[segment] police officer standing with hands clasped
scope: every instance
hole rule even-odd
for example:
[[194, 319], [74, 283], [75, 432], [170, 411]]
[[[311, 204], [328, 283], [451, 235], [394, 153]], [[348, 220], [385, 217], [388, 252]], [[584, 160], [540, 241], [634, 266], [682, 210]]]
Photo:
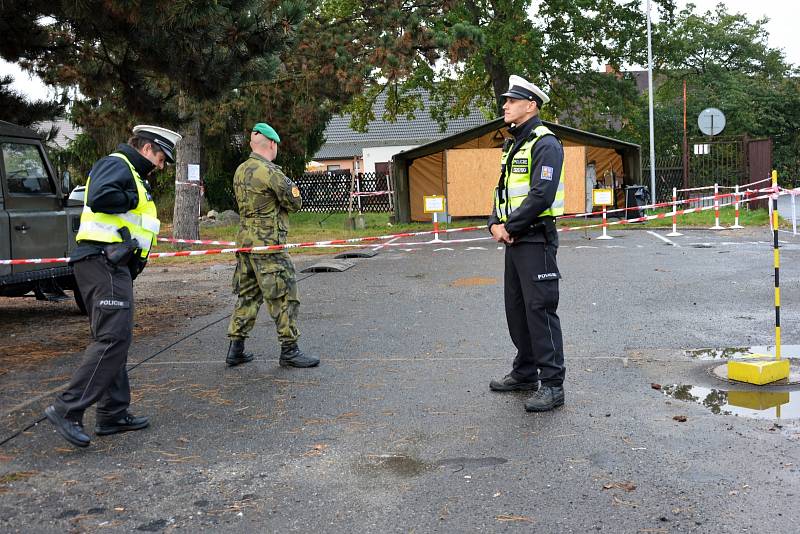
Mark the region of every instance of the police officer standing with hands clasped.
[[543, 124], [538, 116], [542, 105], [549, 102], [549, 96], [538, 87], [519, 76], [511, 75], [503, 107], [505, 122], [514, 138], [507, 141], [502, 153], [500, 179], [495, 190], [494, 207], [488, 226], [494, 240], [505, 245], [505, 263], [504, 290], [506, 317], [511, 338], [517, 350], [511, 372], [501, 379], [490, 381], [490, 390], [497, 391], [529, 390], [536, 392], [525, 403], [526, 410], [537, 412], [551, 410], [564, 404], [563, 382], [565, 375], [562, 334], [557, 309], [559, 298], [559, 272], [556, 261], [558, 241], [554, 218], [564, 212], [564, 190], [563, 177], [564, 153], [559, 139]]
[[[296, 323], [299, 305], [295, 271], [291, 258], [285, 250], [272, 250], [261, 253], [237, 252], [237, 263], [233, 278], [233, 290], [238, 297], [228, 330], [230, 341], [226, 361], [229, 367], [253, 361], [253, 354], [244, 352], [244, 342], [255, 323], [260, 306], [265, 300], [270, 315], [275, 323], [281, 348], [279, 364], [285, 367], [312, 367], [319, 364], [319, 358], [304, 354], [298, 346], [299, 330]], [[238, 167], [233, 178], [233, 185], [240, 216], [240, 229], [237, 241], [240, 247], [255, 247], [286, 244], [288, 232], [288, 213], [299, 210], [302, 203], [299, 189], [273, 162], [277, 155], [280, 138], [275, 130], [266, 123], [256, 123], [250, 134], [250, 145], [252, 152], [247, 160]]]
[[133, 281], [144, 267], [159, 230], [160, 225], [149, 185], [145, 179], [154, 170], [164, 168], [165, 163], [174, 163], [173, 149], [182, 136], [173, 131], [155, 126], [140, 125], [133, 128], [133, 135], [126, 144], [120, 144], [115, 152], [97, 161], [90, 172], [85, 191], [85, 202], [76, 239], [79, 244], [71, 255], [70, 262], [89, 317], [93, 342], [86, 350], [82, 364], [74, 373], [66, 390], [57, 395], [54, 404], [45, 410], [45, 415], [60, 435], [75, 446], [86, 447], [91, 442], [83, 427], [83, 416], [86, 409], [97, 402], [95, 434], [104, 435], [146, 428], [149, 424], [148, 417], [135, 417], [128, 411], [131, 395], [126, 365], [132, 338], [134, 311]]

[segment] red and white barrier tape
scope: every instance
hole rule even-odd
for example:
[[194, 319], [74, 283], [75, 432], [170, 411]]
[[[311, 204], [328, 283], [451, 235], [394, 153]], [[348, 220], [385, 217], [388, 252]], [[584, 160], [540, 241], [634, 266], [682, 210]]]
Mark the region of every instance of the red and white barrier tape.
[[[409, 232], [386, 235], [334, 240], [253, 247], [246, 247], [222, 249], [216, 249], [154, 253], [150, 254], [149, 258], [155, 258], [223, 254], [241, 252], [262, 252], [282, 250], [297, 248], [309, 248], [332, 245], [346, 245], [352, 243], [366, 243], [402, 237], [411, 237], [423, 235], [431, 235], [435, 233], [451, 233], [481, 230], [485, 230], [486, 226], [474, 226], [436, 231], [432, 230], [415, 232]], [[0, 260], [0, 265], [15, 265], [49, 263], [62, 263], [69, 262], [71, 258], [64, 258], [27, 259], [7, 260]]]
[[186, 244], [220, 245], [235, 246], [236, 242], [227, 241], [207, 240], [194, 240], [180, 239], [159, 237], [157, 240], [159, 242], [164, 242]]
[[724, 186], [720, 185], [718, 189], [735, 189], [738, 187], [739, 189], [746, 188], [750, 186], [755, 185], [760, 183], [769, 182], [771, 181], [771, 177], [768, 177], [768, 178], [746, 184], [742, 184], [737, 186]]
[[[481, 230], [485, 230], [486, 226], [474, 226], [470, 227], [399, 233], [386, 235], [324, 241], [253, 247], [199, 250], [195, 251], [182, 251], [150, 254], [150, 258], [193, 256], [223, 254], [241, 252], [262, 252], [300, 248], [327, 247], [339, 245], [348, 246], [353, 243], [366, 243], [402, 237], [410, 237], [440, 233], [445, 234]], [[59, 263], [65, 263], [70, 261], [70, 257], [58, 258], [0, 260], [0, 265], [13, 265]], [[658, 214], [606, 223], [606, 226], [620, 225], [664, 218], [673, 216], [672, 211]], [[770, 198], [775, 195], [786, 194], [787, 190], [777, 190], [773, 188], [759, 190], [759, 192], [768, 191], [769, 194], [745, 199], [741, 202], [749, 202], [762, 199]], [[675, 210], [677, 215], [687, 214], [715, 209], [714, 205], [702, 207]], [[464, 241], [458, 240], [438, 241], [434, 240], [429, 242], [409, 243], [387, 243], [383, 245], [398, 246], [405, 246], [414, 244], [453, 243]], [[585, 229], [602, 227], [604, 223], [576, 227], [563, 227], [558, 229], [559, 232], [567, 232]], [[731, 206], [730, 202], [719, 206]], [[480, 238], [475, 240], [483, 240], [491, 238]]]
[[[703, 190], [710, 189], [714, 189], [714, 184], [709, 186], [704, 186], [692, 188], [681, 189], [677, 189], [676, 192], [685, 192]], [[749, 186], [761, 183], [771, 181], [771, 177], [746, 184], [742, 184], [737, 187], [741, 188], [745, 188]], [[723, 186], [719, 185], [718, 188], [721, 189], [735, 189], [736, 186]]]
[[[606, 226], [620, 225], [632, 223], [643, 222], [650, 220], [662, 219], [673, 216], [673, 211], [629, 219], [624, 219], [617, 221], [606, 223]], [[675, 215], [681, 215], [711, 210], [716, 208], [734, 205], [731, 203], [724, 203], [717, 206], [711, 205], [707, 206], [676, 210]], [[568, 232], [590, 228], [598, 228], [603, 226], [603, 222], [598, 224], [588, 225], [577, 227], [563, 227], [558, 229], [559, 232]], [[743, 200], [740, 202], [749, 202], [757, 200], [771, 198], [774, 194], [768, 194]]]
[[[673, 206], [673, 201], [657, 203], [652, 204], [613, 209], [614, 210], [606, 210], [606, 214], [628, 211], [637, 211], [645, 209], [653, 209]], [[694, 202], [700, 202], [709, 200], [720, 199], [735, 196], [735, 193], [727, 193], [714, 196], [698, 197], [683, 200], [679, 200], [674, 204], [690, 204]], [[578, 218], [590, 216], [600, 215], [604, 212], [602, 211], [580, 213], [577, 214], [563, 215], [556, 218], [560, 219], [565, 219]], [[739, 196], [745, 193], [740, 191]], [[773, 190], [770, 187], [769, 191]]]

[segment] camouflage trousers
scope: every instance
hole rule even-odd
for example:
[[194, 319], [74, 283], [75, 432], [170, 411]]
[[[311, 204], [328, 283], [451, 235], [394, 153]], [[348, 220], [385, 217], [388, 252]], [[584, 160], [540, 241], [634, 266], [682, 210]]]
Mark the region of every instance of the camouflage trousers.
[[281, 345], [296, 343], [300, 335], [296, 322], [298, 313], [299, 303], [294, 265], [288, 254], [282, 252], [265, 254], [247, 253], [237, 253], [237, 263], [232, 282], [233, 291], [238, 297], [228, 330], [228, 337], [232, 339], [245, 339], [254, 326], [261, 304], [265, 301], [269, 313], [275, 323], [278, 337]]

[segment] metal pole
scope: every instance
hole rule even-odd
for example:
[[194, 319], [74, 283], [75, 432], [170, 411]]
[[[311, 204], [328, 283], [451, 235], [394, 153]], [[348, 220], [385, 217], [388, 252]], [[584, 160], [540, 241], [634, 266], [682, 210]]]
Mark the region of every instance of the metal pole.
[[655, 166], [654, 126], [654, 117], [652, 59], [651, 26], [651, 18], [650, 16], [651, 4], [650, 0], [647, 0], [647, 33], [648, 55], [648, 74], [649, 120], [650, 154], [650, 170], [651, 192], [654, 205], [658, 202], [656, 189]]
[[735, 219], [734, 224], [730, 228], [735, 229], [744, 228], [740, 224], [740, 205], [739, 201], [740, 197], [739, 187], [738, 183], [735, 187]]
[[683, 136], [683, 188], [688, 188], [688, 161], [689, 157], [688, 150], [687, 115], [687, 96], [686, 81], [684, 78], [683, 83]]
[[772, 170], [772, 186], [774, 190], [772, 200], [772, 215], [771, 219], [773, 228], [774, 268], [775, 302], [775, 360], [781, 360], [781, 354], [780, 310], [779, 263], [778, 219], [778, 197], [777, 170]]
[[613, 239], [612, 236], [607, 235], [607, 206], [604, 204], [602, 207], [602, 235], [596, 239], [604, 240]]
[[675, 187], [673, 187], [672, 198], [672, 232], [666, 235], [669, 236], [680, 236], [684, 234], [677, 232], [677, 191]]
[[714, 201], [715, 221], [715, 225], [709, 229], [716, 230], [720, 230], [725, 229], [720, 225], [719, 210], [719, 188], [718, 183], [714, 183]]

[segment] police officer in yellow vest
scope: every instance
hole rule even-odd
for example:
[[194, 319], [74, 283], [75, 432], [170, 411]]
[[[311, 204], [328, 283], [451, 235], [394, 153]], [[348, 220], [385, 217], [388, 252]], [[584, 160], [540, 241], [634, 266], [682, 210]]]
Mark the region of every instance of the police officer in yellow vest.
[[508, 328], [517, 352], [511, 372], [501, 379], [490, 381], [490, 390], [502, 392], [520, 390], [535, 391], [524, 407], [529, 411], [547, 411], [564, 404], [563, 384], [565, 373], [561, 327], [557, 312], [560, 274], [556, 262], [558, 239], [554, 218], [564, 212], [564, 153], [560, 141], [541, 121], [538, 115], [542, 105], [550, 101], [546, 93], [520, 76], [512, 75], [509, 79], [509, 89], [504, 95], [504, 120], [514, 138], [507, 141], [502, 154], [500, 179], [495, 190], [494, 207], [488, 226], [494, 240], [505, 245], [504, 299]]
[[134, 310], [133, 281], [144, 267], [160, 226], [147, 177], [152, 171], [164, 168], [165, 163], [174, 163], [174, 148], [181, 136], [173, 131], [155, 126], [141, 125], [135, 127], [127, 144], [120, 144], [115, 152], [97, 161], [90, 171], [85, 192], [85, 203], [77, 236], [78, 245], [71, 255], [70, 262], [90, 320], [93, 343], [86, 349], [82, 363], [73, 375], [66, 390], [56, 396], [54, 404], [45, 410], [45, 415], [61, 436], [75, 446], [86, 447], [91, 442], [83, 427], [83, 416], [86, 409], [97, 402], [95, 434], [104, 435], [146, 428], [149, 424], [148, 417], [136, 417], [128, 411], [131, 398], [126, 364], [132, 337]]

